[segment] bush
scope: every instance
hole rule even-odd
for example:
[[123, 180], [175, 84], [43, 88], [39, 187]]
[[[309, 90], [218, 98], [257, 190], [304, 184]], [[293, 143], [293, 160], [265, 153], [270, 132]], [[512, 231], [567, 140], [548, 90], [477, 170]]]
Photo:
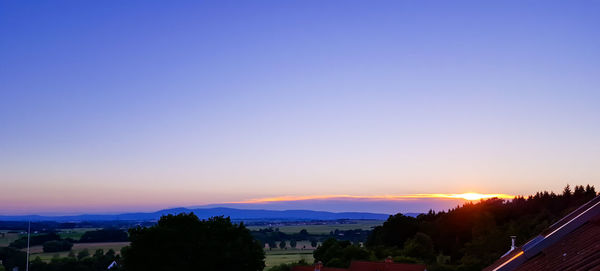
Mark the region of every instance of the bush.
[[295, 263], [285, 264], [285, 263], [271, 267], [269, 270], [270, 271], [291, 271], [294, 266], [308, 266], [309, 264], [303, 259]]

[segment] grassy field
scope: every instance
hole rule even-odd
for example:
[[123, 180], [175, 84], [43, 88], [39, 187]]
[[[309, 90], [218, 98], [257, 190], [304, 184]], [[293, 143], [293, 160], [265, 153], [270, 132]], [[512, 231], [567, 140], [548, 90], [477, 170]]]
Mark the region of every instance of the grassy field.
[[[279, 228], [280, 231], [286, 233], [298, 233], [300, 230], [305, 229], [312, 234], [327, 234], [331, 231], [336, 229], [341, 230], [351, 230], [358, 229], [369, 230], [376, 226], [382, 225], [384, 221], [376, 220], [353, 220], [351, 224], [337, 224], [315, 225], [301, 225], [279, 226], [272, 226], [272, 228]], [[249, 226], [248, 228], [252, 230], [257, 230], [267, 228], [270, 226]]]
[[275, 249], [268, 251], [267, 249], [265, 263], [266, 265], [265, 270], [269, 270], [270, 267], [284, 263], [290, 263], [297, 262], [301, 260], [304, 260], [310, 263], [314, 262], [313, 254], [312, 256], [313, 250], [287, 249], [288, 250]]
[[272, 267], [281, 264], [285, 263], [287, 264], [297, 262], [301, 260], [305, 260], [306, 262], [311, 263], [314, 261], [313, 254], [314, 248], [312, 248], [309, 241], [298, 241], [296, 248], [291, 248], [288, 241], [286, 249], [275, 248], [271, 249], [265, 249], [266, 256], [265, 261], [266, 266], [264, 270], [267, 271]]

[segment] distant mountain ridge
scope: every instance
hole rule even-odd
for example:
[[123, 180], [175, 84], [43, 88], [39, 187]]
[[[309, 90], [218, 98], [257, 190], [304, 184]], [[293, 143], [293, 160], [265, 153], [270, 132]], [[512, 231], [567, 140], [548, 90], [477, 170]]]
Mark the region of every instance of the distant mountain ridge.
[[[192, 212], [202, 219], [204, 219], [215, 216], [221, 216], [230, 217], [234, 220], [324, 220], [355, 219], [386, 220], [390, 214], [359, 212], [335, 212], [304, 210], [271, 210], [241, 209], [221, 207], [207, 208], [178, 208], [166, 209], [154, 212], [142, 213], [144, 212], [116, 214], [112, 215], [108, 214], [89, 214], [62, 216], [46, 216], [34, 215], [4, 216], [0, 215], [0, 221], [47, 221], [66, 222], [89, 221], [112, 221], [116, 220], [129, 221], [151, 221], [158, 220], [161, 216], [171, 214], [176, 214], [184, 212]], [[415, 216], [419, 214], [408, 213], [404, 215]]]

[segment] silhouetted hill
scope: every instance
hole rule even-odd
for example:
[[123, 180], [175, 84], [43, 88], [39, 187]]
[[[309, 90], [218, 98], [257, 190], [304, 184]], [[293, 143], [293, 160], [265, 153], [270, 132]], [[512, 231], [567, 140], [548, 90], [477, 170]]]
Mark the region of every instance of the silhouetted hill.
[[[149, 213], [132, 213], [116, 214], [112, 215], [108, 214], [89, 214], [66, 216], [41, 216], [37, 215], [27, 216], [0, 216], [0, 221], [51, 221], [64, 222], [87, 221], [112, 221], [116, 220], [137, 221], [149, 221], [158, 220], [161, 216], [171, 214], [176, 214], [184, 212], [192, 212], [202, 219], [214, 216], [221, 216], [230, 217], [234, 220], [323, 220], [356, 219], [385, 220], [390, 214], [371, 213], [363, 212], [332, 212], [305, 210], [257, 210], [216, 207], [214, 208], [179, 208], [167, 209]], [[415, 214], [405, 214], [410, 216]]]

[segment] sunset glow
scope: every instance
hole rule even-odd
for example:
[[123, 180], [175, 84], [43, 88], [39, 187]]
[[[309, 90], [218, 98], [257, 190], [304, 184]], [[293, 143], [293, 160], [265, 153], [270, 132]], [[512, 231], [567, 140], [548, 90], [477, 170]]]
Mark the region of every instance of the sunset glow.
[[450, 196], [453, 198], [460, 198], [471, 201], [492, 198], [511, 199], [515, 197], [513, 195], [501, 194], [490, 194], [470, 193], [464, 193], [462, 194], [457, 194]]
[[112, 1], [73, 1], [33, 5], [25, 1], [1, 1], [0, 31], [4, 31], [0, 45], [0, 83], [0, 214], [61, 214], [142, 212], [178, 207], [231, 205], [240, 208], [316, 209], [325, 211], [412, 212], [443, 210], [489, 198], [511, 199], [515, 195], [532, 195], [539, 191], [561, 191], [567, 183], [599, 185], [600, 123], [599, 59], [600, 31], [595, 1], [558, 1], [541, 8], [537, 4], [525, 5], [519, 1], [480, 1], [437, 5], [421, 1], [338, 1], [242, 1], [241, 5], [211, 1], [190, 1], [174, 4], [161, 0], [141, 8]]
[[227, 202], [230, 203], [262, 203], [277, 202], [292, 201], [315, 200], [361, 200], [376, 201], [381, 200], [392, 201], [396, 200], [400, 201], [404, 200], [421, 199], [463, 199], [468, 201], [472, 201], [491, 198], [510, 199], [514, 198], [514, 195], [502, 194], [487, 194], [473, 193], [454, 194], [418, 194], [396, 195], [356, 196], [358, 195], [326, 195], [304, 196], [283, 196], [277, 197], [261, 198], [235, 202]]

